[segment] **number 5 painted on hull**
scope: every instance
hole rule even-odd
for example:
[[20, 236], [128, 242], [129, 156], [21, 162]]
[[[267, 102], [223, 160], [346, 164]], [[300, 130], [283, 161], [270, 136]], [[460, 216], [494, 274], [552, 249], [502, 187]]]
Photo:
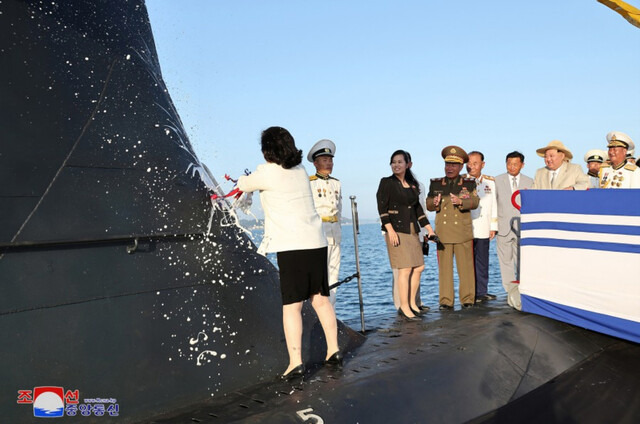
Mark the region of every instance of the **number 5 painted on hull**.
[[310, 422], [307, 420], [314, 420], [310, 423], [317, 424], [324, 424], [324, 423], [323, 419], [319, 416], [315, 414], [311, 413], [313, 411], [312, 407], [307, 409], [301, 410], [296, 412], [298, 416], [302, 419], [303, 422]]

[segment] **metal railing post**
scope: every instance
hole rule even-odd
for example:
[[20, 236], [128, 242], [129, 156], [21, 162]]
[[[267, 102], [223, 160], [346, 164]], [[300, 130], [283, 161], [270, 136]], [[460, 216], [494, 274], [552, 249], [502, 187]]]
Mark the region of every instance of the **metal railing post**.
[[365, 331], [364, 308], [362, 286], [362, 282], [359, 259], [359, 253], [358, 240], [357, 236], [359, 233], [359, 225], [357, 207], [356, 196], [350, 195], [352, 214], [352, 218], [354, 241], [354, 246], [356, 267], [356, 271], [358, 280], [358, 285], [359, 301], [361, 324], [361, 331], [364, 335]]

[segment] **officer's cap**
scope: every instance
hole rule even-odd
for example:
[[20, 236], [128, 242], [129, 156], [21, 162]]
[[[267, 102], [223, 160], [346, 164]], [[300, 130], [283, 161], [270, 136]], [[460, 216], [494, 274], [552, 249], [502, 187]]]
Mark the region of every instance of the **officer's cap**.
[[314, 162], [315, 159], [320, 156], [329, 156], [334, 157], [336, 149], [335, 144], [331, 140], [325, 139], [320, 140], [312, 146], [308, 153], [307, 158], [309, 162]]
[[584, 160], [586, 163], [593, 162], [603, 163], [608, 157], [607, 153], [602, 150], [598, 149], [592, 149], [587, 152], [584, 157]]
[[634, 145], [630, 137], [626, 134], [619, 131], [612, 131], [605, 135], [608, 143], [607, 148], [616, 147], [623, 147], [629, 150], [634, 150]]
[[456, 163], [463, 164], [468, 162], [468, 156], [466, 152], [462, 148], [457, 146], [452, 145], [446, 147], [442, 150], [441, 154], [444, 159], [445, 163]]

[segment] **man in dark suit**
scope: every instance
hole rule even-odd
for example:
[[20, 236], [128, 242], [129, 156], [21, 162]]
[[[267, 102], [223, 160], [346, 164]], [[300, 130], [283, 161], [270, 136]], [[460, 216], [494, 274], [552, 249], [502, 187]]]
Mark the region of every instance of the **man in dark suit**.
[[[520, 299], [517, 281], [520, 276], [516, 274], [519, 258], [518, 246], [519, 220], [520, 212], [511, 203], [512, 194], [517, 190], [532, 188], [533, 179], [520, 172], [524, 165], [524, 156], [521, 152], [513, 151], [506, 156], [506, 163], [507, 173], [499, 175], [495, 178], [498, 210], [498, 226], [497, 249], [503, 286], [508, 294], [508, 303], [513, 307], [520, 309]], [[512, 230], [512, 220], [515, 229], [517, 233]]]
[[441, 154], [445, 162], [445, 178], [432, 178], [426, 203], [428, 211], [436, 211], [436, 231], [444, 249], [438, 251], [439, 281], [439, 301], [441, 310], [448, 310], [453, 309], [454, 301], [453, 270], [453, 258], [455, 254], [458, 275], [460, 279], [459, 286], [459, 299], [464, 309], [473, 306], [475, 299], [475, 278], [474, 273], [472, 220], [470, 210], [477, 208], [479, 204], [479, 198], [476, 192], [476, 184], [474, 178], [463, 178], [460, 174], [464, 163], [468, 162], [468, 156], [464, 150], [457, 146], [448, 146], [443, 149]]

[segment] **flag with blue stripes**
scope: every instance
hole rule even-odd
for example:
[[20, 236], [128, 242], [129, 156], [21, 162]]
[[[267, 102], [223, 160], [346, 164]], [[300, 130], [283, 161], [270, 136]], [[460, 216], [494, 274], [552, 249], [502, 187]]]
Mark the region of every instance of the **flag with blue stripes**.
[[640, 343], [640, 189], [595, 189], [586, 191], [542, 190], [525, 190], [521, 192], [521, 221], [520, 290], [523, 311], [534, 313], [600, 332]]

